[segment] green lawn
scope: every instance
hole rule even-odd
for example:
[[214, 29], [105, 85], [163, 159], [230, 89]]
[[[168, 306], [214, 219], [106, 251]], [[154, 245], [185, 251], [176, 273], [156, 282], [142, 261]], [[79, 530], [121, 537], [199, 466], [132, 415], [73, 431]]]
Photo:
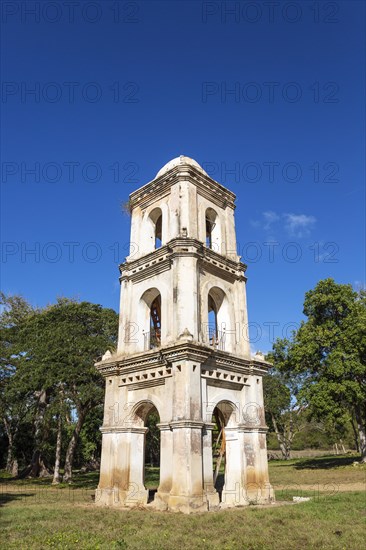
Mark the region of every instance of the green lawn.
[[[366, 515], [365, 482], [366, 466], [353, 466], [354, 457], [326, 457], [313, 459], [299, 459], [288, 462], [274, 461], [270, 463], [270, 476], [276, 492], [278, 504], [267, 507], [252, 506], [217, 512], [187, 516], [180, 514], [154, 512], [143, 508], [129, 511], [99, 508], [94, 506], [92, 498], [98, 477], [96, 473], [77, 475], [72, 487], [51, 488], [48, 481], [11, 481], [3, 475], [1, 479], [0, 512], [0, 548], [37, 549], [49, 548], [68, 549], [187, 549], [253, 550], [268, 549], [358, 549], [364, 546]], [[157, 487], [159, 470], [154, 468], [147, 472], [147, 487]], [[285, 504], [295, 495], [312, 497], [312, 501], [298, 504]], [[347, 491], [356, 485], [357, 491]]]

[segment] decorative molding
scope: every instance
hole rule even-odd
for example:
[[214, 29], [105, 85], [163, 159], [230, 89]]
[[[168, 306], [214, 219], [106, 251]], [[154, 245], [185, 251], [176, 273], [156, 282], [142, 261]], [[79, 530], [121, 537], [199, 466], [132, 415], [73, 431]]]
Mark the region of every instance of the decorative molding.
[[241, 391], [244, 386], [244, 384], [238, 383], [222, 380], [212, 379], [208, 378], [207, 381], [207, 385], [210, 386], [217, 387], [230, 390], [237, 391]]
[[139, 282], [143, 280], [151, 278], [155, 276], [171, 269], [172, 261], [171, 255], [170, 257], [164, 258], [159, 258], [159, 260], [148, 262], [144, 265], [136, 269], [124, 270], [119, 279], [120, 282], [125, 281]]
[[214, 350], [210, 346], [196, 342], [180, 340], [176, 344], [128, 356], [119, 357], [114, 355], [98, 362], [94, 365], [103, 376], [118, 376], [116, 375], [130, 376], [141, 371], [147, 371], [151, 372], [153, 369], [172, 368], [168, 364], [186, 360], [189, 361], [196, 361], [202, 365], [203, 369], [207, 371], [215, 369], [220, 369], [226, 373], [238, 373], [238, 375], [250, 375], [263, 376], [272, 365], [264, 361], [256, 361], [251, 359], [247, 359], [224, 351]]
[[176, 237], [168, 242], [162, 247], [135, 260], [127, 260], [119, 266], [120, 272], [120, 281], [126, 281], [130, 280], [137, 282], [152, 277], [170, 269], [175, 258], [180, 257], [196, 257], [199, 261], [200, 267], [228, 281], [232, 282], [236, 280], [248, 280], [244, 274], [247, 268], [246, 264], [231, 259], [224, 255], [218, 253], [207, 247], [200, 241], [196, 239], [184, 237]]
[[149, 428], [141, 427], [133, 427], [113, 426], [103, 426], [99, 428], [102, 433], [102, 434], [106, 434], [111, 433], [109, 434], [120, 433], [132, 433], [143, 434], [147, 433], [148, 429]]
[[201, 429], [205, 427], [206, 423], [202, 421], [196, 421], [187, 419], [179, 419], [181, 420], [176, 420], [169, 423], [172, 429], [181, 428], [186, 428]]
[[211, 368], [208, 366], [202, 366], [201, 372], [203, 377], [208, 379], [220, 381], [225, 382], [229, 382], [235, 384], [239, 384], [242, 386], [246, 385], [248, 386], [251, 385], [246, 383], [248, 379], [243, 372], [233, 371], [229, 371], [225, 369], [219, 369], [216, 367]]
[[264, 425], [260, 426], [253, 426], [246, 424], [239, 424], [237, 428], [236, 428], [239, 432], [244, 433], [261, 433], [266, 434], [269, 430], [268, 426]]
[[130, 205], [131, 209], [138, 207], [142, 209], [146, 208], [158, 200], [170, 194], [171, 187], [176, 184], [182, 181], [187, 181], [196, 186], [198, 194], [205, 197], [211, 202], [223, 208], [229, 207], [235, 210], [235, 194], [222, 185], [200, 171], [191, 164], [177, 166], [146, 184], [142, 187], [130, 194]]
[[145, 254], [141, 257], [134, 259], [127, 256], [125, 262], [121, 263], [119, 266], [120, 273], [126, 269], [129, 270], [138, 268], [145, 265], [145, 264], [154, 260], [158, 261], [166, 255], [170, 250], [167, 243], [159, 248], [149, 253]]
[[161, 422], [163, 423], [158, 423], [157, 422], [156, 427], [158, 427], [160, 431], [171, 431], [171, 429], [170, 424], [166, 422]]
[[119, 375], [120, 370], [116, 362], [110, 363], [106, 363], [102, 361], [100, 361], [93, 364], [103, 377], [106, 377]]
[[165, 378], [161, 378], [163, 379], [152, 379], [135, 383], [133, 384], [128, 385], [128, 391], [133, 391], [146, 388], [160, 386], [165, 385]]

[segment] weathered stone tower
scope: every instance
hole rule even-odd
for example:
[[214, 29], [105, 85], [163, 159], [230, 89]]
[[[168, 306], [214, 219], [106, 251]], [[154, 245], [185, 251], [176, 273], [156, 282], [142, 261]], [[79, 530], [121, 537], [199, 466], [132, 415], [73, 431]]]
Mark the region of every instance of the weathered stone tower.
[[[132, 506], [147, 503], [148, 492], [144, 485], [144, 455], [147, 415], [155, 408], [160, 418], [160, 482], [153, 504], [159, 508], [183, 512], [204, 511], [217, 507], [269, 502], [274, 499], [268, 475], [262, 380], [268, 366], [261, 355], [251, 358], [248, 336], [245, 266], [237, 255], [234, 219], [234, 194], [210, 178], [195, 160], [182, 156], [167, 163], [152, 181], [131, 194], [131, 253], [120, 267], [121, 295], [118, 349], [114, 356], [108, 351], [96, 366], [106, 379], [106, 385], [100, 482], [96, 494], [96, 504], [101, 505]], [[212, 432], [215, 425], [213, 419], [221, 426], [225, 457], [225, 478], [220, 500], [213, 482]]]

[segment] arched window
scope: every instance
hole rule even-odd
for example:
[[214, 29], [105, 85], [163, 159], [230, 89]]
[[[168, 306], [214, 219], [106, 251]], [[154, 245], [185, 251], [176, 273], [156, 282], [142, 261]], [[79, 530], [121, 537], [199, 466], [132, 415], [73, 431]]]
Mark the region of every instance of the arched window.
[[154, 249], [159, 249], [162, 245], [162, 212], [160, 208], [154, 208], [149, 215], [149, 219], [151, 220], [152, 226], [152, 233], [151, 237], [153, 241], [153, 245]]
[[216, 305], [211, 295], [209, 295], [208, 300], [208, 333], [210, 345], [214, 345], [216, 341], [218, 335], [217, 316], [217, 312]]
[[162, 245], [162, 214], [160, 214], [155, 224], [155, 249], [157, 249], [161, 247]]
[[149, 348], [152, 349], [161, 345], [161, 298], [160, 293], [154, 300], [151, 306], [150, 311], [150, 339]]
[[[224, 291], [218, 287], [212, 287], [209, 292], [207, 305], [208, 307], [208, 339], [209, 345], [216, 349], [224, 351], [228, 342], [226, 342], [227, 330], [230, 325], [230, 311], [228, 299]], [[229, 344], [229, 352], [231, 346]]]
[[149, 350], [158, 347], [160, 348], [162, 331], [161, 324], [161, 296], [159, 290], [156, 288], [150, 288], [144, 292], [140, 299], [138, 315], [137, 316], [137, 322], [142, 329], [143, 339], [143, 350]]
[[205, 215], [205, 224], [206, 236], [205, 243], [207, 247], [212, 249], [216, 251], [216, 252], [220, 252], [220, 229], [218, 216], [216, 212], [211, 208], [207, 208]]

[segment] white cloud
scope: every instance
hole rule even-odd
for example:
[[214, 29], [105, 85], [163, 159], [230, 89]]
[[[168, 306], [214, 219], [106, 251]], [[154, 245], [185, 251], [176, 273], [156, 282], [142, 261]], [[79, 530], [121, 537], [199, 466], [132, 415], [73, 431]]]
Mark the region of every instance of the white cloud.
[[315, 223], [317, 219], [313, 216], [309, 216], [304, 214], [294, 214], [288, 213], [283, 215], [285, 222], [285, 228], [289, 235], [299, 237], [303, 237], [309, 234], [311, 229]]
[[256, 228], [260, 228], [261, 226], [261, 222], [258, 220], [250, 220], [250, 223], [252, 227]]
[[[289, 236], [299, 238], [307, 236], [310, 232], [316, 221], [315, 217], [311, 215], [288, 213], [277, 213], [273, 211], [264, 211], [260, 220], [251, 220], [252, 227], [257, 228], [261, 228], [267, 232], [271, 232], [276, 228], [280, 228], [280, 222], [283, 221], [284, 223], [283, 227]], [[272, 240], [276, 240], [273, 236]]]
[[265, 223], [263, 227], [265, 230], [269, 230], [271, 228], [272, 224], [278, 221], [279, 221], [280, 217], [278, 214], [272, 211], [267, 211], [262, 213], [264, 220]]

